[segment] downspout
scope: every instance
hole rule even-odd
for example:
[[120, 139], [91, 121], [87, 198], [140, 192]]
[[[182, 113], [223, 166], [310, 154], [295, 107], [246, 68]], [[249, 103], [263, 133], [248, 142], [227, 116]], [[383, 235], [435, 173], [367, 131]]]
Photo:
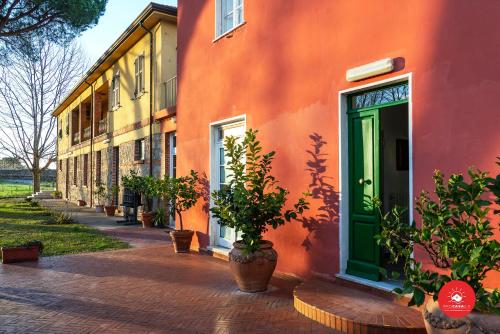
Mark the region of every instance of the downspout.
[[153, 32], [149, 29], [144, 26], [143, 21], [141, 21], [140, 26], [146, 31], [147, 31], [150, 37], [150, 79], [149, 86], [150, 90], [149, 95], [149, 155], [150, 159], [149, 166], [149, 176], [153, 176], [153, 127], [152, 129], [153, 123], [153, 48], [154, 44], [153, 37]]
[[94, 87], [91, 83], [90, 85], [86, 80], [84, 81], [91, 89], [91, 104], [90, 108], [91, 122], [91, 128], [90, 133], [91, 131], [90, 146], [90, 163], [89, 161], [90, 169], [90, 207], [94, 206], [93, 205], [93, 184], [94, 186], [93, 177], [93, 154], [94, 122]]

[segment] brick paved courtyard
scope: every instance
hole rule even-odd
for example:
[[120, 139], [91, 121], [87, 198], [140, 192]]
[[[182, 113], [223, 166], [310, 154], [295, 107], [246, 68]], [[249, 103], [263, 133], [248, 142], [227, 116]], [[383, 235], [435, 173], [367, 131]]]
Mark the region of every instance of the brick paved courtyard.
[[[227, 262], [207, 256], [195, 254], [174, 255], [166, 234], [159, 230], [145, 232], [137, 227], [108, 229], [108, 233], [133, 241], [137, 248], [97, 253], [43, 258], [37, 263], [28, 263], [17, 265], [0, 265], [0, 333], [217, 333], [332, 333], [332, 331], [298, 314], [293, 308], [292, 289], [299, 281], [286, 277], [274, 277], [268, 292], [259, 294], [246, 294], [238, 291], [229, 273]], [[142, 244], [136, 241], [143, 236]]]

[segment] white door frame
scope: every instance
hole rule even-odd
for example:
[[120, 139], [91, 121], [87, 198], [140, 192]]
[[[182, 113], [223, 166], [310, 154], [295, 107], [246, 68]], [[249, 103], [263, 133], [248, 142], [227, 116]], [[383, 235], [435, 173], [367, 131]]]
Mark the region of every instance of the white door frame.
[[[234, 123], [238, 123], [242, 122], [245, 132], [246, 130], [246, 114], [234, 117], [233, 117], [210, 123], [209, 126], [209, 144], [210, 160], [209, 164], [210, 184], [210, 193], [211, 193], [218, 188], [217, 171], [218, 167], [217, 162], [215, 158], [216, 154], [215, 150], [217, 142], [217, 129], [222, 126], [227, 125]], [[222, 247], [217, 244], [217, 232], [218, 234], [217, 226], [218, 224], [216, 219], [209, 212], [209, 234], [210, 244], [209, 249], [213, 250]], [[210, 207], [213, 207], [214, 203], [212, 198], [210, 196]]]
[[409, 150], [409, 222], [413, 222], [413, 147], [412, 124], [412, 72], [402, 75], [340, 91], [338, 96], [339, 106], [339, 145], [339, 173], [338, 177], [339, 181], [339, 246], [340, 250], [339, 255], [339, 274], [344, 275], [346, 271], [347, 262], [349, 254], [349, 178], [348, 172], [349, 168], [348, 155], [348, 133], [347, 100], [348, 96], [354, 93], [388, 85], [400, 82], [408, 82], [408, 126]]
[[[167, 134], [169, 138], [169, 165], [168, 176], [171, 177], [173, 176], [173, 165], [174, 159], [173, 161], [174, 152], [176, 156], [176, 147], [174, 147], [173, 139], [176, 135], [176, 131], [173, 131]], [[171, 227], [175, 228], [175, 218], [170, 215], [168, 215], [169, 219], [168, 224]]]

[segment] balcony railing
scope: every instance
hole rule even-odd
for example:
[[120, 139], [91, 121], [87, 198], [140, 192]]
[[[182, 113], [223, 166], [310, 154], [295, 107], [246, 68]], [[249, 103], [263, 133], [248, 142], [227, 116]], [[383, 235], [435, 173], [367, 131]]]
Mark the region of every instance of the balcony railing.
[[107, 132], [107, 118], [104, 118], [98, 122], [98, 135], [102, 134], [106, 132]]
[[77, 132], [73, 133], [73, 145], [78, 144], [80, 141], [80, 132]]
[[163, 98], [161, 102], [161, 109], [168, 108], [170, 108], [176, 106], [177, 84], [177, 76], [175, 76], [163, 83]]
[[91, 128], [90, 126], [86, 128], [85, 128], [83, 132], [83, 141], [90, 139], [91, 135]]

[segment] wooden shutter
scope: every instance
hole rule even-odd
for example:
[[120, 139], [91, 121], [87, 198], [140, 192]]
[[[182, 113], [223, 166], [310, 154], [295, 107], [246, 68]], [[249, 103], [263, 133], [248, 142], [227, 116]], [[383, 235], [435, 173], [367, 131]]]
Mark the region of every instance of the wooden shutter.
[[141, 140], [137, 140], [135, 141], [134, 154], [134, 159], [135, 161], [139, 161], [141, 158]]

